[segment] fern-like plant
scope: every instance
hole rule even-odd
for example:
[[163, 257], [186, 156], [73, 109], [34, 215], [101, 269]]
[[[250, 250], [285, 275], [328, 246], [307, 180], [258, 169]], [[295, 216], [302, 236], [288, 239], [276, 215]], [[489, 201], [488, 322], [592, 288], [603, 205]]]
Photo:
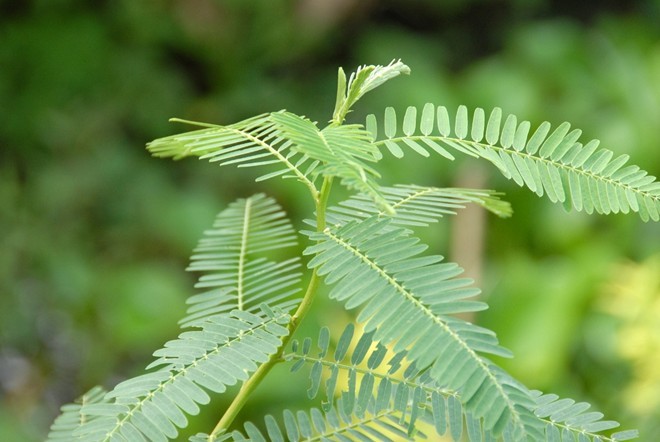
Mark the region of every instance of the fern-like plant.
[[[181, 428], [211, 400], [208, 392], [223, 394], [230, 385], [242, 385], [227, 410], [218, 410], [218, 425], [190, 438], [195, 441], [401, 440], [446, 437], [476, 441], [620, 441], [636, 438], [636, 430], [603, 434], [619, 425], [588, 409], [589, 405], [528, 389], [489, 359], [492, 355], [511, 357], [492, 331], [458, 318], [456, 314], [483, 310], [487, 306], [475, 298], [479, 293], [458, 265], [426, 252], [427, 246], [414, 236], [414, 228], [431, 224], [473, 202], [502, 217], [511, 215], [510, 206], [490, 190], [422, 187], [417, 185], [379, 186], [377, 164], [384, 154], [402, 158], [408, 151], [445, 161], [460, 153], [487, 160], [514, 182], [569, 208], [600, 213], [637, 212], [644, 221], [660, 219], [660, 183], [636, 166], [626, 164], [628, 157], [598, 147], [598, 141], [579, 142], [580, 131], [565, 123], [552, 130], [547, 121], [531, 132], [531, 124], [496, 109], [487, 114], [479, 107], [470, 113], [463, 105], [452, 115], [445, 107], [427, 104], [420, 110], [410, 106], [400, 120], [393, 108], [386, 108], [383, 117], [369, 115], [365, 125], [343, 123], [354, 104], [366, 93], [410, 69], [397, 60], [386, 66], [362, 66], [348, 78], [339, 68], [336, 106], [329, 124], [322, 128], [305, 118], [283, 110], [225, 126], [192, 122], [201, 129], [152, 141], [147, 147], [154, 156], [180, 158], [195, 156], [224, 165], [264, 169], [257, 182], [277, 177], [293, 178], [307, 188], [316, 213], [298, 233], [273, 198], [258, 194], [236, 201], [219, 214], [212, 230], [207, 231], [193, 255], [190, 270], [200, 272], [199, 293], [190, 298], [179, 336], [154, 353], [155, 360], [143, 375], [122, 382], [107, 392], [96, 386], [75, 404], [65, 406], [51, 428], [48, 441], [163, 441], [177, 437]], [[292, 372], [308, 365], [310, 374], [309, 398], [314, 399], [323, 390], [320, 408], [298, 411], [283, 410], [282, 417], [266, 416], [263, 425], [246, 422], [239, 426], [233, 422], [250, 395], [276, 364], [290, 364]], [[356, 314], [356, 325], [349, 323], [338, 341], [332, 344], [327, 327], [319, 330], [314, 351], [312, 337], [291, 340], [323, 283], [330, 287], [329, 296]], [[355, 194], [346, 201], [327, 207], [332, 187], [336, 180]], [[275, 261], [269, 251], [277, 248], [279, 257], [302, 239], [307, 244], [302, 256]]]

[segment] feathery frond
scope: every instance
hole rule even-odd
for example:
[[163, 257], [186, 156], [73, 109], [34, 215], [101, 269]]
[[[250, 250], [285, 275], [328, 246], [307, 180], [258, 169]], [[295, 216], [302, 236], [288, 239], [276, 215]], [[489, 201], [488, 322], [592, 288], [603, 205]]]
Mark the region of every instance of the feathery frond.
[[321, 163], [314, 172], [329, 176], [335, 176], [341, 179], [342, 184], [349, 188], [369, 195], [380, 206], [387, 212], [392, 212], [389, 207], [378, 191], [378, 186], [374, 180], [380, 176], [375, 170], [363, 161], [375, 162], [380, 154], [377, 148], [372, 144], [370, 135], [359, 125], [330, 126], [320, 131], [314, 123], [306, 119], [290, 113], [283, 112], [273, 115], [273, 119], [283, 134], [294, 143], [292, 148]]
[[186, 317], [179, 322], [184, 326], [190, 326], [211, 315], [226, 314], [235, 309], [254, 313], [259, 311], [262, 302], [287, 312], [300, 301], [291, 297], [300, 291], [300, 263], [298, 257], [279, 262], [266, 259], [262, 253], [272, 250], [281, 250], [298, 244], [294, 229], [279, 205], [273, 199], [260, 194], [247, 198], [238, 200], [219, 213], [212, 229], [205, 232], [194, 252], [188, 270], [203, 273], [195, 287], [206, 291], [187, 299], [189, 306]]
[[[318, 346], [319, 352], [315, 355], [310, 354], [312, 347], [310, 338], [305, 338], [302, 342], [292, 341], [291, 351], [283, 356], [285, 360], [293, 362], [291, 371], [295, 372], [305, 364], [313, 365], [310, 376], [311, 384], [307, 394], [311, 400], [319, 393], [323, 369], [330, 372], [325, 378], [326, 403], [332, 403], [337, 392], [338, 378], [340, 372], [344, 372], [350, 379], [352, 373], [368, 378], [374, 378], [364, 383], [377, 387], [383, 381], [408, 387], [412, 390], [419, 387], [429, 393], [437, 393], [446, 397], [455, 396], [457, 392], [440, 387], [427, 376], [422, 376], [419, 370], [412, 364], [403, 365], [406, 354], [405, 350], [395, 353], [388, 351], [387, 347], [373, 340], [374, 332], [360, 334], [352, 352], [348, 350], [354, 336], [354, 326], [350, 323], [344, 330], [333, 352], [329, 352], [329, 330], [325, 327], [321, 329], [318, 339]], [[349, 391], [342, 395], [345, 401], [352, 403], [355, 399], [355, 391]]]
[[337, 228], [326, 228], [323, 233], [303, 232], [318, 243], [307, 248], [304, 253], [313, 256], [308, 265], [324, 276], [327, 284], [334, 285], [329, 294], [331, 298], [344, 302], [347, 310], [363, 306], [356, 320], [365, 324], [365, 332], [374, 331], [374, 339], [385, 345], [392, 344], [394, 351], [408, 350], [407, 356], [420, 370], [428, 367], [431, 378], [447, 388], [458, 392], [466, 409], [476, 417], [484, 419], [484, 428], [498, 434], [507, 430], [514, 439], [528, 436], [538, 430], [536, 420], [531, 411], [534, 402], [526, 388], [478, 353], [510, 356], [510, 352], [500, 346], [493, 332], [447, 315], [485, 309], [485, 304], [470, 299], [480, 292], [469, 286], [471, 281], [467, 279], [453, 279], [463, 271], [455, 264], [441, 263], [441, 256], [418, 256], [427, 248], [403, 229], [388, 229], [390, 220], [375, 216], [358, 223], [352, 222]]
[[550, 441], [568, 440], [603, 441], [612, 442], [630, 440], [638, 437], [638, 432], [634, 430], [628, 430], [615, 433], [608, 437], [598, 433], [618, 427], [619, 422], [601, 419], [605, 416], [599, 412], [586, 412], [592, 406], [585, 402], [577, 402], [567, 398], [561, 399], [555, 394], [544, 394], [535, 390], [533, 393], [536, 398], [536, 406], [534, 410], [535, 415], [545, 424], [545, 440]]
[[[444, 216], [455, 214], [457, 209], [463, 209], [467, 203], [475, 203], [501, 217], [507, 217], [511, 215], [512, 211], [509, 203], [499, 199], [499, 193], [489, 190], [452, 188], [440, 188], [411, 185], [398, 185], [394, 187], [380, 187], [379, 191], [394, 211], [392, 224], [402, 226], [426, 226]], [[350, 221], [358, 221], [374, 215], [389, 216], [373, 203], [372, 199], [362, 194], [357, 194], [335, 206], [331, 207], [327, 210], [327, 222], [332, 225], [343, 225]]]
[[[411, 149], [424, 156], [429, 156], [429, 148], [447, 158], [454, 159], [448, 148], [473, 156], [487, 159], [498, 167], [505, 177], [512, 179], [520, 186], [525, 186], [540, 196], [546, 195], [553, 202], [562, 202], [568, 208], [604, 214], [637, 212], [644, 221], [660, 219], [660, 182], [635, 165], [626, 165], [629, 157], [623, 154], [615, 158], [612, 151], [597, 148], [600, 142], [593, 140], [584, 145], [577, 141], [582, 132], [578, 129], [570, 130], [570, 123], [564, 122], [551, 132], [549, 122], [542, 123], [530, 137], [529, 121], [518, 122], [515, 116], [509, 115], [504, 119], [500, 108], [495, 108], [487, 118], [482, 108], [475, 109], [470, 124], [467, 107], [460, 106], [452, 123], [446, 107], [425, 104], [418, 120], [416, 107], [408, 107], [400, 128], [394, 108], [386, 108], [383, 122], [384, 138], [374, 144], [386, 147], [396, 158], [405, 155], [402, 147]], [[376, 140], [378, 134], [378, 124], [374, 114], [367, 117], [367, 127]]]
[[[324, 384], [327, 398], [324, 404], [329, 406], [337, 395], [338, 379], [343, 375], [347, 379], [348, 389], [341, 391], [341, 401], [354, 411], [363, 409], [366, 405], [363, 400], [376, 391], [381, 401], [384, 397], [383, 392], [393, 392], [392, 400], [399, 398], [397, 407], [408, 419], [408, 435], [413, 434], [418, 419], [432, 424], [439, 436], [448, 434], [456, 441], [460, 440], [465, 429], [469, 441], [500, 440], [492, 432], [484, 429], [480, 421], [461, 406], [460, 394], [442, 387], [432, 379], [428, 370], [420, 372], [415, 365], [407, 362], [405, 350], [398, 353], [389, 352], [385, 346], [373, 340], [374, 332], [362, 333], [355, 342], [353, 323], [344, 329], [332, 352], [328, 328], [322, 328], [317, 339], [317, 350], [313, 350], [311, 338], [307, 338], [301, 343], [293, 340], [290, 352], [283, 356], [293, 364], [291, 370], [296, 372], [304, 365], [311, 366], [309, 396], [312, 400]], [[543, 395], [538, 390], [530, 393], [535, 399], [534, 412], [544, 430], [542, 441], [566, 440], [603, 441], [611, 442], [636, 438], [636, 431], [625, 431], [606, 436], [599, 433], [620, 426], [617, 422], [609, 420], [603, 421], [603, 413], [586, 412], [591, 406], [586, 403], [577, 403], [570, 399], [560, 399], [555, 395]]]
[[155, 157], [171, 157], [176, 160], [190, 156], [194, 156], [224, 165], [235, 164], [239, 167], [257, 167], [277, 165], [276, 169], [257, 178], [260, 181], [279, 176], [296, 178], [307, 186], [315, 198], [318, 193], [311, 176], [318, 163], [297, 151], [291, 150], [292, 143], [281, 132], [273, 119], [274, 113], [256, 116], [227, 126], [211, 125], [193, 122], [189, 123], [205, 126], [205, 129], [188, 132], [157, 139], [147, 144], [147, 148]]
[[94, 404], [97, 405], [107, 402], [104, 398], [107, 392], [102, 387], [96, 386], [83, 395], [72, 404], [67, 404], [61, 407], [61, 413], [55, 420], [51, 426], [46, 442], [69, 442], [76, 439], [73, 434], [76, 429], [94, 419], [94, 416], [88, 416], [81, 411], [83, 407]]
[[464, 413], [456, 392], [440, 387], [430, 377], [428, 371], [420, 373], [416, 366], [406, 361], [406, 350], [396, 353], [389, 352], [386, 347], [373, 341], [374, 331], [360, 335], [352, 351], [348, 351], [354, 332], [354, 326], [350, 323], [343, 332], [333, 352], [329, 351], [329, 330], [322, 327], [318, 339], [319, 352], [315, 355], [311, 354], [311, 339], [307, 338], [301, 343], [293, 341], [291, 352], [284, 355], [285, 359], [293, 363], [291, 370], [296, 371], [306, 364], [311, 365], [310, 376], [311, 384], [307, 394], [312, 399], [318, 394], [323, 376], [326, 395], [324, 410], [334, 402], [337, 393], [340, 375], [344, 375], [348, 383], [348, 389], [340, 392], [345, 412], [363, 413], [367, 408], [369, 399], [375, 392], [378, 398], [377, 409], [382, 408], [389, 397], [401, 414], [401, 418], [407, 418], [407, 435], [415, 434], [418, 418], [432, 422], [439, 435], [444, 435], [449, 429], [455, 440], [459, 439], [462, 431]]
[[229, 315], [213, 315], [197, 325], [201, 329], [182, 333], [178, 339], [166, 343], [165, 347], [153, 353], [159, 358], [146, 368], [162, 367], [157, 370], [122, 382], [105, 396], [113, 402], [100, 404], [87, 404], [82, 407], [81, 413], [95, 418], [84, 424], [73, 433], [79, 440], [92, 442], [122, 440], [140, 441], [145, 440], [156, 442], [175, 438], [178, 433], [177, 427], [182, 428], [187, 425], [186, 415], [196, 415], [199, 411], [199, 404], [207, 404], [210, 399], [206, 390], [221, 393], [228, 387], [246, 379], [261, 364], [266, 362], [282, 344], [282, 338], [288, 334], [286, 326], [290, 320], [289, 314], [279, 311], [273, 311], [264, 305], [262, 313], [256, 314], [235, 310]]

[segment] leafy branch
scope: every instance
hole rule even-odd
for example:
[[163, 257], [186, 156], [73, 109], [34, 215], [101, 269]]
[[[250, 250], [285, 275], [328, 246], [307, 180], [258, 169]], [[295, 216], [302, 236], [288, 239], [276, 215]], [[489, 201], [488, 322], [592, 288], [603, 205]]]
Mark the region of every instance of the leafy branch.
[[[110, 391], [94, 387], [78, 403], [65, 406], [51, 428], [48, 440], [116, 441], [163, 441], [177, 437], [181, 428], [210, 401], [209, 391], [227, 395], [227, 386], [242, 384], [210, 432], [193, 435], [192, 441], [374, 440], [419, 439], [448, 433], [454, 440], [534, 440], [624, 441], [638, 436], [634, 430], [601, 435], [619, 425], [596, 412], [588, 412], [589, 405], [528, 389], [488, 358], [512, 356], [492, 331], [458, 318], [454, 315], [488, 308], [477, 297], [479, 292], [457, 264], [445, 262], [442, 256], [425, 254], [428, 247], [415, 237], [412, 229], [433, 223], [473, 202], [501, 217], [511, 216], [511, 206], [491, 190], [425, 187], [414, 185], [380, 186], [377, 165], [384, 149], [401, 159], [409, 149], [429, 158], [432, 151], [452, 161], [454, 151], [490, 161], [508, 178], [553, 202], [590, 213], [637, 212], [644, 221], [660, 219], [660, 184], [637, 166], [626, 165], [629, 157], [598, 148], [598, 142], [579, 143], [580, 132], [564, 122], [551, 132], [549, 123], [542, 123], [530, 137], [530, 123], [509, 115], [504, 120], [498, 107], [488, 115], [477, 107], [469, 121], [467, 108], [461, 105], [452, 124], [446, 107], [426, 104], [419, 115], [415, 107], [408, 108], [399, 127], [395, 110], [386, 108], [383, 121], [384, 138], [379, 139], [377, 118], [370, 114], [365, 125], [344, 123], [354, 104], [366, 93], [410, 70], [403, 62], [395, 61], [386, 66], [362, 66], [348, 78], [340, 68], [335, 109], [326, 127], [284, 110], [261, 115], [227, 126], [190, 122], [202, 129], [155, 140], [146, 146], [154, 156], [178, 159], [193, 156], [223, 165], [264, 168], [257, 181], [279, 177], [296, 179], [308, 189], [316, 214], [299, 233], [310, 241], [303, 252], [310, 278], [302, 291], [301, 259], [295, 256], [274, 262], [268, 252], [297, 245], [298, 235], [277, 202], [261, 193], [235, 202], [220, 213], [195, 250], [189, 270], [202, 273], [195, 287], [203, 291], [190, 297], [179, 335], [154, 353], [157, 359], [147, 367], [147, 373], [120, 383]], [[239, 431], [233, 421], [275, 364], [290, 363], [293, 372], [310, 365], [309, 399], [316, 398], [326, 374], [324, 406], [304, 412], [283, 411], [283, 427], [271, 416], [265, 416], [265, 431], [247, 421]], [[354, 324], [347, 325], [331, 355], [329, 330], [323, 327], [318, 336], [319, 356], [311, 355], [312, 339], [292, 340], [323, 284], [331, 287], [328, 296], [357, 312], [356, 322], [364, 328], [353, 348]], [[347, 200], [328, 206], [334, 181], [353, 192]]]

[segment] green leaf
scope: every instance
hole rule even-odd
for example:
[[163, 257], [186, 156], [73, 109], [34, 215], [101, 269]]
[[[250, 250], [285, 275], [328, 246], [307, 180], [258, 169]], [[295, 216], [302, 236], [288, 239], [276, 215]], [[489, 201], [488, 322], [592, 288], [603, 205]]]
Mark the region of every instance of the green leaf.
[[352, 324], [348, 324], [350, 325], [346, 327], [339, 340], [335, 350], [335, 360], [342, 360], [346, 354], [348, 350], [351, 340], [353, 336], [354, 328]]
[[516, 133], [517, 127], [517, 118], [513, 115], [509, 115], [506, 119], [504, 125], [502, 129], [501, 138], [501, 145], [506, 149], [510, 148], [513, 144]]
[[427, 103], [424, 107], [422, 113], [420, 124], [420, 132], [424, 135], [428, 136], [432, 133], [434, 128], [435, 110], [433, 104]]
[[449, 136], [451, 131], [449, 117], [447, 109], [443, 106], [438, 106], [437, 111], [437, 121], [438, 129], [441, 135], [445, 137]]
[[384, 125], [385, 135], [390, 139], [396, 136], [397, 126], [396, 117], [396, 113], [393, 107], [387, 107], [385, 110], [385, 116]]
[[317, 362], [313, 366], [310, 374], [311, 384], [307, 392], [309, 398], [311, 399], [315, 398], [318, 393], [319, 388], [321, 381], [322, 368], [321, 364]]
[[461, 440], [462, 433], [463, 427], [462, 409], [461, 402], [453, 396], [449, 396], [447, 403], [447, 411], [449, 419], [449, 426], [452, 438], [455, 442]]
[[495, 145], [499, 139], [501, 118], [502, 116], [502, 112], [500, 108], [496, 107], [491, 113], [487, 124], [486, 131], [486, 140], [489, 145]]
[[[399, 60], [394, 60], [384, 67], [380, 65], [374, 66], [365, 66], [358, 68], [355, 74], [349, 80], [349, 98], [356, 90], [355, 94], [358, 98], [393, 78], [403, 74], [410, 74], [410, 68]], [[369, 75], [361, 75], [366, 71]]]
[[406, 111], [403, 122], [403, 131], [406, 136], [410, 136], [414, 134], [416, 130], [417, 114], [417, 110], [414, 106], [409, 106]]
[[620, 423], [610, 420], [602, 421], [603, 414], [598, 412], [587, 412], [591, 405], [584, 402], [577, 403], [573, 400], [568, 398], [560, 399], [557, 395], [551, 394], [543, 395], [536, 390], [533, 394], [536, 398], [536, 406], [534, 410], [535, 415], [545, 422], [545, 431], [547, 440], [559, 440], [561, 432], [563, 440], [585, 437], [589, 440], [599, 437], [603, 440], [613, 441], [626, 439], [618, 439], [616, 434], [628, 434], [635, 438], [637, 434], [636, 430], [616, 433], [609, 437], [597, 433], [618, 427]]
[[376, 65], [378, 66], [370, 65], [360, 66], [355, 72], [351, 74], [346, 85], [346, 78], [344, 72], [340, 69], [338, 80], [338, 88], [335, 109], [333, 113], [333, 123], [338, 125], [342, 123], [345, 117], [353, 106], [363, 95], [381, 85], [387, 81], [400, 75], [410, 73], [410, 68], [400, 61], [393, 61], [386, 66]]
[[456, 116], [455, 129], [455, 133], [458, 138], [462, 140], [467, 136], [468, 130], [468, 119], [467, 108], [464, 106], [459, 106], [457, 112]]
[[187, 123], [205, 126], [203, 129], [157, 139], [147, 144], [148, 151], [157, 157], [171, 157], [176, 160], [191, 156], [195, 156], [223, 165], [235, 164], [240, 167], [260, 167], [272, 165], [279, 166], [274, 172], [268, 172], [260, 177], [261, 180], [279, 176], [287, 177], [292, 176], [302, 182], [315, 194], [316, 189], [309, 175], [313, 172], [314, 168], [310, 158], [291, 150], [291, 143], [277, 127], [273, 117], [276, 113], [256, 116], [231, 125], [223, 126], [191, 122]]
[[94, 404], [82, 407], [81, 412], [93, 417], [74, 431], [73, 436], [109, 442], [115, 437], [131, 440], [165, 440], [176, 437], [178, 433], [177, 427], [184, 427], [188, 424], [185, 414], [195, 414], [200, 410], [196, 404], [207, 404], [210, 399], [205, 390], [221, 393], [228, 387], [248, 378], [249, 374], [276, 352], [288, 330], [280, 324], [282, 318], [290, 319], [287, 314], [280, 312], [271, 317], [263, 311], [257, 314], [237, 310], [228, 315], [211, 316], [196, 325], [201, 329], [182, 333], [177, 340], [170, 341], [154, 354], [159, 357], [149, 368], [162, 367], [158, 369], [118, 384], [105, 398], [114, 404], [121, 405], [113, 415], [108, 407], [99, 407]]
[[94, 425], [95, 416], [90, 416], [83, 412], [83, 408], [87, 408], [94, 407], [95, 410], [99, 410], [98, 416], [112, 415], [117, 409], [117, 404], [111, 404], [105, 398], [106, 392], [103, 388], [96, 386], [83, 395], [72, 404], [67, 404], [61, 407], [61, 414], [54, 421], [50, 428], [47, 438], [47, 442], [71, 441], [76, 439], [74, 433], [82, 424]]
[[186, 317], [179, 321], [183, 327], [188, 327], [213, 315], [229, 314], [233, 309], [255, 313], [260, 311], [262, 302], [286, 311], [296, 306], [299, 301], [296, 295], [300, 290], [299, 284], [301, 276], [299, 258], [294, 258], [279, 262], [269, 261], [263, 254], [271, 250], [281, 250], [297, 245], [297, 239], [293, 228], [281, 208], [273, 199], [260, 194], [239, 200], [231, 204], [217, 216], [212, 229], [206, 231], [195, 250], [188, 270], [203, 273], [195, 287], [205, 291], [187, 299], [189, 306]]
[[343, 185], [349, 188], [368, 194], [386, 211], [390, 212], [391, 210], [378, 192], [375, 180], [379, 174], [370, 166], [363, 161], [375, 162], [381, 155], [371, 141], [371, 135], [362, 126], [356, 125], [329, 126], [322, 130], [318, 129], [314, 123], [304, 118], [288, 112], [281, 112], [271, 116], [279, 131], [292, 141], [293, 145], [292, 149], [302, 153], [307, 157], [317, 160], [322, 164], [313, 172], [327, 176], [335, 176], [340, 178]]
[[[501, 217], [509, 217], [512, 212], [510, 205], [506, 202], [499, 199], [499, 194], [489, 190], [426, 187], [409, 185], [400, 185], [393, 187], [380, 187], [379, 191], [390, 206], [395, 210], [395, 214], [391, 215], [394, 225], [409, 226], [426, 226], [447, 215], [452, 215], [470, 203], [479, 205]], [[330, 207], [327, 211], [327, 222], [334, 225], [343, 225], [350, 221], [363, 220], [373, 215], [388, 216], [385, 212], [375, 205], [369, 196], [358, 194], [336, 206]]]
[[[334, 284], [329, 296], [354, 307], [362, 306], [357, 320], [364, 323], [365, 332], [374, 331], [374, 339], [384, 345], [390, 344], [395, 352], [409, 350], [406, 357], [420, 369], [430, 366], [430, 377], [459, 392], [473, 414], [482, 419], [498, 404], [503, 405], [500, 414], [489, 420], [494, 425], [505, 411], [516, 435], [535, 434], [524, 419], [525, 405], [526, 390], [480, 356], [478, 352], [509, 354], [498, 343], [492, 332], [445, 315], [445, 311], [457, 312], [474, 310], [474, 303], [469, 299], [479, 292], [469, 288], [470, 280], [451, 279], [456, 275], [457, 265], [438, 262], [438, 257], [433, 257], [433, 264], [424, 264], [428, 260], [418, 255], [427, 247], [422, 245], [405, 230], [391, 227], [389, 220], [374, 216], [359, 223], [350, 222], [343, 226], [327, 229], [321, 233], [306, 233], [316, 244], [307, 248], [305, 254], [314, 255], [308, 266], [326, 277], [326, 282]], [[480, 391], [486, 395], [486, 400], [470, 403], [469, 398]], [[412, 326], [417, 333], [407, 333]], [[364, 291], [363, 284], [370, 288]]]
[[[304, 440], [374, 441], [411, 440], [407, 435], [407, 420], [402, 423], [396, 417], [399, 411], [390, 405], [385, 409], [377, 411], [370, 405], [362, 416], [350, 415], [342, 413], [343, 406], [341, 398], [326, 411], [322, 411], [316, 408], [311, 408], [308, 412], [300, 411], [294, 413], [288, 410], [284, 410], [284, 418], [285, 432], [281, 430], [280, 426], [272, 416], [266, 416], [266, 426], [269, 440], [283, 440], [283, 433], [287, 434], [288, 440], [300, 440], [294, 436], [300, 437]], [[246, 435], [253, 440], [267, 440], [254, 424], [247, 422], [244, 426]], [[374, 399], [372, 395], [365, 401], [368, 405], [374, 403]]]
[[483, 108], [475, 108], [473, 116], [473, 122], [471, 132], [471, 137], [474, 142], [479, 142], [483, 139], [485, 127], [485, 116]]
[[[376, 140], [374, 144], [379, 147], [384, 145], [398, 157], [402, 157], [408, 148], [426, 156], [428, 151], [420, 148], [421, 144], [431, 146], [435, 151], [452, 160], [445, 147], [473, 156], [485, 159], [494, 164], [506, 178], [514, 180], [518, 185], [526, 187], [540, 196], [547, 195], [552, 202], [562, 202], [566, 208], [601, 213], [638, 212], [643, 221], [660, 220], [660, 186], [655, 178], [635, 166], [625, 166], [628, 156], [623, 154], [615, 158], [613, 152], [598, 148], [599, 142], [595, 139], [583, 145], [577, 141], [582, 132], [578, 129], [570, 130], [570, 123], [563, 123], [550, 133], [551, 125], [547, 122], [542, 123], [528, 140], [530, 124], [525, 121], [518, 123], [516, 116], [508, 115], [500, 132], [502, 113], [498, 107], [492, 111], [484, 128], [484, 111], [478, 108], [474, 110], [472, 125], [468, 120], [468, 112], [466, 106], [459, 106], [453, 126], [445, 107], [436, 107], [438, 132], [429, 132], [427, 125], [419, 134], [415, 132], [412, 117], [415, 113], [408, 107], [406, 129], [403, 136], [397, 136], [396, 115], [393, 109], [389, 109], [386, 126], [392, 136], [385, 140]], [[430, 116], [431, 108], [427, 103], [425, 113]], [[482, 140], [485, 131], [486, 141]], [[468, 132], [471, 138], [466, 140]]]
[[346, 75], [343, 69], [339, 66], [338, 72], [337, 89], [335, 106], [334, 115], [338, 118], [338, 113], [344, 108], [346, 104], [346, 100], [347, 82]]
[[516, 151], [522, 151], [525, 147], [525, 146], [530, 128], [530, 124], [529, 121], [522, 121], [518, 126], [515, 133], [514, 137], [513, 146]]
[[612, 434], [611, 437], [612, 441], [622, 441], [634, 439], [639, 437], [639, 433], [638, 430], [625, 430], [627, 431], [623, 431]]
[[535, 155], [541, 145], [545, 139], [550, 130], [551, 126], [549, 122], [543, 122], [536, 130], [527, 143], [525, 150], [531, 155]]
[[566, 136], [570, 128], [570, 123], [564, 122], [554, 130], [554, 131], [544, 142], [541, 146], [538, 152], [541, 158], [545, 158], [549, 157]]

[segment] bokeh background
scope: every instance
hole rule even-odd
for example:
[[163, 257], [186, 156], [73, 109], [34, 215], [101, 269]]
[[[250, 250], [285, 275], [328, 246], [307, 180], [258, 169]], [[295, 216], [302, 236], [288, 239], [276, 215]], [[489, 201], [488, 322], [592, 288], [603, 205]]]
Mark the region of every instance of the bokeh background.
[[[502, 108], [534, 123], [568, 121], [618, 154], [625, 153], [654, 176], [660, 174], [660, 2], [651, 0], [573, 2], [564, 0], [148, 0], [0, 0], [0, 399], [0, 441], [42, 441], [59, 407], [98, 383], [110, 388], [121, 379], [140, 373], [153, 351], [175, 336], [195, 277], [183, 271], [199, 235], [228, 202], [266, 189], [296, 219], [306, 216], [310, 208], [304, 189], [289, 180], [255, 184], [248, 173], [193, 160], [174, 162], [152, 159], [144, 149], [145, 142], [188, 128], [167, 122], [169, 116], [225, 124], [256, 114], [285, 108], [324, 123], [332, 116], [337, 66], [349, 71], [361, 64], [384, 64], [399, 57], [412, 68], [412, 77], [396, 79], [364, 98], [350, 118], [361, 123], [366, 113], [430, 103]], [[504, 191], [516, 214], [505, 221], [469, 211], [464, 225], [477, 225], [465, 233], [449, 217], [424, 234], [435, 252], [455, 258], [478, 281], [491, 308], [474, 319], [495, 331], [517, 357], [502, 364], [530, 387], [588, 401], [627, 428], [640, 427], [645, 441], [660, 440], [660, 226], [642, 223], [636, 216], [591, 216], [568, 212], [500, 177], [494, 168], [465, 161], [424, 160], [410, 156], [407, 161], [386, 161], [385, 183], [412, 183], [441, 186], [475, 185]], [[251, 420], [286, 405], [304, 409], [305, 376], [290, 381], [284, 366], [258, 392], [243, 414]], [[317, 322], [341, 328], [345, 315], [334, 304], [319, 302], [329, 316], [307, 320], [310, 334]], [[210, 431], [223, 407], [223, 401], [197, 418], [196, 431]]]

